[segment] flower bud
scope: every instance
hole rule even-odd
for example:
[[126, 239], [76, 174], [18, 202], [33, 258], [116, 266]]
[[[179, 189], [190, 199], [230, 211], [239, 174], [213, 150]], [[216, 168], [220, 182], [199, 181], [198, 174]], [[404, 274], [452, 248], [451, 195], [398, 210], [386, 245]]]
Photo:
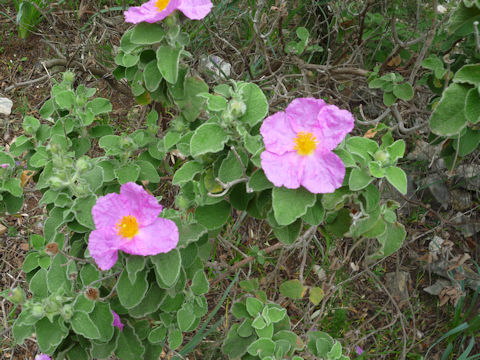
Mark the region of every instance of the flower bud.
[[44, 307], [45, 312], [50, 314], [54, 314], [58, 313], [60, 309], [60, 305], [56, 300], [48, 299], [47, 300], [45, 304], [45, 309]]
[[75, 74], [73, 72], [69, 71], [65, 71], [63, 74], [63, 81], [72, 84], [75, 78]]
[[32, 306], [32, 315], [37, 318], [40, 318], [44, 316], [45, 314], [44, 308], [43, 306], [39, 304], [36, 304]]
[[76, 101], [77, 105], [81, 107], [82, 106], [84, 106], [87, 100], [86, 96], [81, 95], [77, 95], [76, 97]]
[[388, 159], [389, 155], [388, 153], [382, 150], [378, 150], [375, 154], [374, 156], [376, 160], [380, 162], [384, 162]]
[[58, 244], [54, 242], [50, 243], [48, 243], [45, 247], [45, 251], [48, 255], [53, 256], [57, 254], [59, 250]]
[[234, 117], [239, 117], [243, 116], [246, 112], [247, 106], [246, 108], [246, 104], [242, 101], [234, 99], [232, 99], [229, 103], [229, 109], [231, 113]]
[[99, 292], [97, 288], [88, 288], [85, 293], [85, 297], [90, 300], [94, 301], [98, 299], [99, 295]]
[[90, 159], [86, 156], [81, 156], [76, 162], [76, 167], [79, 172], [83, 172], [89, 170], [91, 167]]
[[75, 186], [74, 190], [76, 195], [80, 197], [84, 196], [90, 193], [90, 190], [87, 184], [81, 183], [76, 185]]
[[64, 182], [58, 177], [52, 177], [50, 178], [49, 178], [48, 182], [52, 188], [52, 189], [57, 190], [64, 187]]
[[125, 137], [121, 137], [120, 142], [120, 146], [123, 150], [127, 150], [126, 151], [135, 149], [135, 145], [132, 139], [129, 137], [123, 136]]
[[8, 300], [9, 300], [15, 304], [22, 304], [25, 300], [25, 294], [23, 290], [23, 289], [17, 287], [9, 291], [8, 296]]
[[68, 304], [65, 304], [60, 311], [61, 316], [66, 320], [70, 320], [72, 318], [73, 314], [73, 310], [72, 305]]

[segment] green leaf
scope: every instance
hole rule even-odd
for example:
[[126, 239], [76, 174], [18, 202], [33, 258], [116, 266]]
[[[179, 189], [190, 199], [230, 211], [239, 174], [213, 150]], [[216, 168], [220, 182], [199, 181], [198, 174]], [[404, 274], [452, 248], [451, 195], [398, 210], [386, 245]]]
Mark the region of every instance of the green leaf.
[[327, 333], [319, 331], [313, 331], [308, 333], [308, 342], [307, 344], [308, 348], [313, 354], [322, 358], [325, 358], [332, 347], [334, 343], [333, 338]]
[[177, 318], [177, 322], [180, 330], [184, 332], [188, 330], [193, 323], [195, 322], [196, 318], [191, 305], [189, 304], [184, 304], [181, 309], [177, 312], [176, 316]]
[[149, 45], [153, 44], [158, 43], [162, 40], [166, 34], [162, 27], [159, 23], [153, 23], [141, 22], [135, 26], [131, 35], [130, 40], [133, 44], [145, 45]]
[[253, 190], [257, 192], [267, 189], [273, 188], [274, 186], [266, 177], [263, 170], [261, 169], [257, 169], [251, 176], [248, 182], [248, 186]]
[[386, 92], [383, 93], [383, 102], [385, 106], [389, 107], [395, 103], [396, 99], [397, 99], [395, 95], [391, 92], [386, 91]]
[[[13, 335], [17, 344], [21, 344], [28, 338], [32, 336], [35, 331], [34, 327], [32, 323], [32, 316], [28, 312], [24, 310], [18, 316], [13, 325], [12, 330]], [[34, 319], [33, 322], [37, 322]]]
[[155, 167], [151, 162], [143, 160], [138, 160], [134, 163], [140, 167], [139, 181], [140, 180], [145, 180], [150, 182], [151, 183], [158, 183], [160, 180], [160, 178], [157, 171]]
[[184, 222], [182, 222], [179, 227], [179, 241], [176, 248], [181, 248], [186, 246], [191, 243], [197, 241], [203, 235], [207, 232], [207, 229], [203, 226], [199, 224], [187, 224]]
[[145, 349], [136, 333], [129, 323], [126, 323], [123, 329], [119, 334], [117, 344], [118, 344], [115, 353], [120, 359], [125, 360], [137, 360], [142, 359]]
[[199, 270], [194, 275], [192, 280], [192, 284], [190, 288], [195, 295], [201, 295], [207, 293], [209, 289], [209, 283], [207, 279], [203, 270]]
[[385, 169], [385, 171], [387, 180], [400, 192], [405, 195], [407, 192], [407, 178], [405, 172], [401, 169], [397, 167], [389, 167]]
[[85, 337], [89, 339], [100, 339], [100, 331], [88, 315], [88, 314], [82, 311], [76, 311], [73, 316], [71, 320], [72, 330], [73, 328], [74, 332]]
[[174, 100], [177, 105], [182, 116], [188, 121], [193, 122], [203, 110], [204, 107], [203, 104], [205, 100], [201, 97], [197, 95], [199, 94], [208, 91], [208, 86], [201, 78], [197, 77], [186, 77], [184, 83], [183, 97], [175, 97]]
[[249, 346], [257, 337], [253, 334], [248, 337], [242, 337], [238, 335], [239, 324], [233, 324], [230, 329], [226, 338], [222, 346], [222, 352], [227, 355], [231, 359], [239, 359], [246, 353]]
[[306, 213], [302, 216], [302, 220], [306, 222], [307, 224], [315, 226], [320, 225], [323, 221], [325, 217], [325, 210], [322, 204], [321, 198], [319, 197], [316, 202], [312, 207], [308, 208]]
[[453, 146], [456, 151], [458, 148], [458, 155], [462, 157], [467, 155], [471, 153], [476, 150], [480, 142], [480, 130], [472, 130], [471, 128], [467, 127], [464, 135], [461, 136], [460, 139], [454, 139]]
[[23, 192], [21, 185], [20, 179], [14, 178], [8, 178], [3, 184], [3, 189], [9, 192], [12, 196], [17, 197], [18, 197], [22, 196]]
[[369, 170], [371, 175], [377, 178], [383, 178], [385, 175], [385, 170], [378, 161], [372, 161], [368, 163]]
[[198, 162], [194, 161], [188, 161], [182, 165], [182, 167], [175, 172], [172, 182], [172, 184], [177, 185], [181, 185], [188, 182], [192, 181], [196, 174], [200, 172], [203, 168], [202, 164]]
[[338, 211], [334, 221], [326, 225], [326, 229], [338, 238], [342, 238], [345, 233], [349, 230], [352, 220], [349, 210], [345, 208], [343, 208]]
[[393, 87], [393, 93], [396, 97], [406, 101], [408, 101], [412, 99], [414, 94], [414, 91], [411, 85], [407, 82], [406, 82], [402, 84], [395, 84]]
[[276, 323], [281, 321], [282, 320], [287, 316], [287, 312], [286, 309], [277, 307], [272, 305], [268, 305], [267, 310], [267, 315], [269, 319], [272, 323]]
[[473, 88], [468, 91], [465, 101], [465, 106], [464, 110], [466, 119], [473, 124], [477, 124], [480, 120], [480, 94], [477, 88]]
[[329, 359], [339, 359], [342, 354], [342, 349], [341, 344], [337, 341], [335, 341], [335, 342], [331, 349], [328, 353], [327, 355]]
[[349, 181], [349, 186], [350, 190], [355, 191], [361, 190], [362, 189], [369, 185], [373, 180], [373, 179], [365, 170], [357, 168], [353, 168], [350, 174]]
[[157, 311], [161, 304], [165, 296], [164, 290], [159, 288], [156, 282], [151, 282], [150, 287], [145, 296], [140, 303], [135, 307], [129, 309], [129, 314], [133, 317], [140, 318]]
[[157, 56], [157, 65], [160, 72], [165, 80], [170, 83], [174, 85], [177, 81], [178, 75], [178, 68], [180, 57], [181, 52], [181, 48], [173, 48], [169, 46], [161, 45], [163, 46], [158, 47], [156, 54]]
[[67, 274], [67, 266], [65, 266], [68, 260], [64, 255], [58, 253], [54, 258], [51, 265], [47, 275], [47, 281], [48, 289], [51, 293], [55, 293], [61, 288], [67, 291], [71, 291], [72, 283]]
[[155, 344], [160, 343], [164, 341], [167, 333], [167, 329], [163, 326], [161, 325], [157, 327], [156, 327], [149, 333], [148, 337], [148, 341], [153, 344]]
[[456, 72], [452, 82], [457, 83], [464, 83], [473, 85], [476, 87], [480, 87], [480, 64], [466, 64]]
[[311, 287], [309, 291], [309, 298], [311, 302], [315, 305], [318, 305], [325, 295], [323, 289], [318, 287]]
[[24, 118], [22, 126], [24, 130], [25, 133], [29, 135], [34, 136], [37, 131], [40, 127], [40, 121], [34, 117], [28, 115], [24, 117]]
[[390, 157], [390, 160], [393, 162], [404, 156], [405, 150], [405, 141], [403, 140], [398, 140], [386, 148], [387, 151]]
[[433, 133], [437, 135], [446, 136], [451, 136], [460, 132], [467, 124], [467, 119], [464, 112], [465, 100], [468, 93], [469, 87], [458, 83], [453, 83], [447, 87], [432, 114], [430, 120], [430, 126]]
[[83, 312], [88, 314], [92, 312], [95, 306], [95, 302], [87, 298], [86, 297], [85, 295], [81, 293], [76, 298], [74, 302], [73, 307], [74, 311], [78, 311]]
[[421, 65], [423, 67], [430, 70], [434, 71], [434, 74], [435, 78], [440, 79], [445, 75], [446, 71], [444, 67], [443, 61], [434, 54], [431, 54], [428, 58], [424, 59]]
[[140, 303], [144, 297], [146, 293], [148, 288], [147, 275], [146, 271], [137, 275], [136, 281], [130, 282], [128, 274], [128, 270], [124, 269], [121, 274], [117, 284], [117, 291], [120, 302], [125, 308], [129, 309], [134, 307]]
[[168, 345], [170, 349], [175, 350], [182, 344], [183, 340], [182, 332], [180, 330], [176, 329], [173, 329], [169, 331], [168, 338]]
[[406, 235], [405, 229], [403, 225], [398, 223], [390, 224], [392, 223], [386, 223], [386, 231], [381, 235], [377, 239], [380, 244], [380, 247], [376, 253], [368, 258], [373, 260], [382, 258], [390, 255], [397, 251], [401, 246], [404, 239]]
[[55, 101], [61, 109], [69, 109], [75, 104], [76, 98], [74, 92], [70, 90], [60, 92], [54, 96]]
[[219, 125], [211, 123], [205, 123], [196, 129], [191, 139], [190, 144], [190, 152], [193, 157], [197, 157], [204, 154], [209, 153], [215, 153], [223, 149], [225, 143], [228, 139], [228, 136], [225, 132]]
[[35, 331], [38, 345], [41, 352], [53, 352], [56, 348], [68, 334], [69, 330], [65, 326], [62, 319], [58, 316], [51, 322], [45, 317], [37, 322], [35, 325]]
[[44, 299], [48, 296], [47, 281], [47, 270], [43, 269], [39, 269], [35, 274], [30, 280], [30, 282], [29, 286], [30, 290], [33, 294], [37, 301], [40, 299]]
[[255, 317], [259, 314], [260, 314], [264, 307], [264, 305], [261, 301], [257, 299], [252, 297], [248, 297], [246, 301], [246, 309], [250, 316]]
[[140, 173], [140, 168], [141, 167], [136, 164], [126, 164], [114, 170], [115, 175], [117, 178], [120, 184], [124, 184], [128, 182], [134, 182], [137, 180]]
[[24, 198], [23, 195], [19, 197], [16, 197], [8, 193], [4, 193], [3, 195], [2, 193], [4, 203], [5, 203], [7, 211], [10, 214], [14, 214], [18, 212], [19, 212], [23, 205]]
[[178, 249], [174, 249], [167, 253], [161, 253], [150, 258], [152, 262], [156, 268], [156, 274], [164, 284], [168, 287], [174, 286], [180, 275], [181, 265], [181, 257]]
[[231, 207], [229, 203], [225, 201], [220, 202], [215, 204], [202, 206], [197, 208], [195, 212], [195, 220], [200, 224], [204, 226], [209, 230], [217, 229], [223, 226], [229, 218], [230, 216]]
[[125, 268], [128, 274], [129, 281], [133, 283], [135, 282], [137, 278], [137, 274], [144, 269], [145, 265], [146, 257], [142, 256], [129, 255], [126, 260], [126, 266]]
[[226, 184], [238, 179], [242, 178], [244, 170], [244, 165], [239, 160], [235, 154], [233, 150], [230, 150], [226, 158], [223, 160], [218, 173], [218, 177], [222, 182]]
[[368, 160], [375, 154], [379, 147], [377, 143], [370, 139], [362, 137], [356, 137], [358, 136], [349, 138], [346, 142], [346, 147], [351, 153], [356, 154], [362, 157], [363, 159]]
[[280, 227], [273, 227], [274, 233], [278, 240], [286, 244], [293, 244], [295, 241], [299, 236], [302, 225], [302, 222], [299, 218], [298, 220], [291, 224], [286, 226]]
[[95, 225], [93, 221], [92, 214], [92, 209], [95, 204], [97, 200], [96, 196], [92, 195], [87, 197], [75, 199], [72, 209], [75, 215], [76, 220], [82, 225], [90, 229], [95, 229]]
[[207, 106], [208, 110], [216, 112], [222, 111], [226, 109], [227, 109], [227, 101], [223, 96], [215, 95], [211, 95], [207, 97]]
[[247, 350], [249, 354], [253, 356], [258, 355], [262, 359], [267, 356], [271, 356], [274, 354], [275, 348], [275, 344], [271, 339], [265, 338], [261, 338], [251, 343]]
[[39, 112], [40, 112], [40, 116], [44, 119], [49, 119], [53, 114], [55, 110], [54, 103], [54, 99], [52, 98], [50, 98], [43, 104]]
[[162, 76], [158, 68], [156, 60], [153, 60], [145, 66], [143, 73], [143, 77], [146, 89], [151, 92], [157, 90], [162, 80]]
[[[96, 98], [91, 101], [88, 102], [85, 107], [88, 111], [89, 110], [95, 115], [103, 114], [108, 113], [112, 111], [112, 106], [111, 102], [107, 99], [103, 98]], [[83, 124], [86, 125], [90, 125], [88, 124]]]
[[279, 225], [288, 225], [306, 213], [308, 208], [314, 205], [316, 198], [315, 194], [310, 193], [305, 188], [293, 189], [280, 188], [274, 187], [272, 194], [272, 204], [275, 218]]
[[281, 294], [287, 297], [294, 299], [302, 299], [307, 289], [306, 287], [302, 285], [300, 281], [295, 279], [296, 280], [290, 280], [285, 282], [281, 284], [279, 290]]
[[22, 270], [26, 273], [28, 273], [35, 269], [39, 266], [38, 263], [39, 254], [36, 252], [31, 252], [26, 255], [26, 256], [22, 266]]
[[238, 119], [240, 122], [244, 122], [248, 124], [252, 127], [262, 120], [267, 115], [268, 109], [268, 103], [266, 98], [264, 94], [260, 88], [256, 84], [250, 83], [241, 83], [238, 87], [243, 101], [247, 107], [246, 112], [243, 116]]

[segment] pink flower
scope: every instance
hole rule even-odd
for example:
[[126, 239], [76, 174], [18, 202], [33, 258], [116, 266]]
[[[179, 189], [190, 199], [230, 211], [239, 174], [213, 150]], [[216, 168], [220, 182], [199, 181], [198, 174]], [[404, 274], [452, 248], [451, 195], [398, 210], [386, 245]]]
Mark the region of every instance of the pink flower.
[[355, 348], [355, 352], [359, 355], [361, 355], [363, 353], [363, 349], [359, 346], [356, 346]]
[[122, 323], [120, 318], [118, 314], [112, 310], [111, 311], [113, 315], [114, 320], [113, 321], [113, 326], [117, 327], [120, 331], [123, 331], [124, 324]]
[[120, 194], [112, 193], [99, 198], [91, 210], [96, 229], [89, 236], [88, 248], [91, 255], [101, 270], [107, 270], [114, 266], [118, 258], [118, 250], [131, 254], [146, 256], [169, 252], [176, 247], [179, 237], [177, 226], [173, 221], [158, 217], [163, 207], [158, 203], [154, 196], [150, 195], [140, 186], [132, 182], [121, 185]]
[[334, 105], [327, 105], [322, 99], [308, 98], [299, 98], [292, 101], [284, 112], [278, 112], [266, 118], [260, 129], [265, 145], [265, 150], [261, 155], [261, 164], [267, 178], [277, 187], [283, 186], [290, 189], [295, 189], [302, 186], [312, 193], [330, 193], [341, 187], [345, 173], [345, 167], [341, 159], [332, 151], [353, 128], [354, 122], [353, 116], [349, 111], [340, 109]]
[[7, 163], [2, 163], [4, 164], [0, 164], [0, 167], [3, 168], [8, 168], [9, 166], [9, 164]]
[[177, 9], [184, 13], [187, 17], [193, 20], [198, 20], [202, 19], [211, 11], [212, 5], [211, 0], [150, 0], [142, 5], [135, 7], [131, 7], [124, 13], [126, 22], [136, 24], [142, 22], [154, 23], [163, 19]]
[[45, 354], [38, 354], [36, 355], [34, 360], [51, 360], [51, 357], [49, 355]]

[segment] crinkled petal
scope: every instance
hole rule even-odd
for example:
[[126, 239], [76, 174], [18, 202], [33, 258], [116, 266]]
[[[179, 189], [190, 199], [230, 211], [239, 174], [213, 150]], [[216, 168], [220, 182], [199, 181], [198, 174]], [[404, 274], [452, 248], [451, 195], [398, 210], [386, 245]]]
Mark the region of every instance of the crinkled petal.
[[36, 355], [34, 360], [51, 360], [51, 357], [49, 355], [45, 354], [38, 354]]
[[293, 130], [296, 134], [300, 132], [312, 132], [312, 128], [313, 128], [319, 125], [318, 120], [318, 114], [326, 105], [325, 101], [321, 99], [311, 98], [297, 98], [292, 101], [288, 106], [285, 111], [287, 115]]
[[151, 0], [139, 6], [135, 7], [131, 7], [126, 11], [124, 12], [125, 20], [126, 22], [136, 24], [142, 22], [154, 23], [158, 21], [162, 20], [173, 12], [177, 9], [179, 0], [171, 0], [167, 6], [163, 11], [158, 11], [155, 5], [156, 0]]
[[[125, 202], [128, 203], [128, 215], [134, 216], [137, 220], [140, 226], [146, 226], [155, 221], [162, 210], [162, 206], [158, 202], [156, 198], [145, 191], [143, 187], [132, 182], [129, 182], [122, 185], [120, 189], [120, 195]], [[117, 220], [118, 222], [121, 218], [120, 216]]]
[[157, 218], [157, 220], [148, 226], [140, 228], [138, 234], [128, 241], [123, 241], [119, 249], [129, 254], [146, 256], [153, 255], [160, 253], [165, 253], [175, 248], [178, 242], [179, 238], [178, 228], [174, 222], [168, 219], [161, 218]]
[[319, 129], [320, 133], [315, 132], [317, 137], [323, 149], [328, 150], [334, 150], [336, 147], [354, 127], [354, 119], [352, 114], [347, 110], [340, 109], [334, 105], [327, 105], [321, 109], [317, 116], [320, 125]]
[[98, 266], [101, 270], [108, 270], [113, 267], [116, 262], [118, 258], [118, 247], [120, 243], [121, 238], [119, 238], [113, 230], [105, 229], [99, 229], [91, 232], [89, 237], [88, 244], [88, 249], [91, 256], [95, 261]]
[[279, 155], [266, 151], [261, 154], [261, 165], [267, 178], [277, 187], [283, 186], [290, 189], [295, 189], [301, 186], [300, 181], [302, 177], [304, 160], [305, 157], [300, 156], [295, 152], [289, 152]]
[[269, 152], [281, 155], [289, 151], [292, 151], [295, 145], [294, 140], [297, 134], [292, 129], [285, 112], [277, 112], [264, 120], [261, 126], [260, 131], [265, 145], [265, 149]]
[[113, 326], [117, 327], [120, 331], [123, 331], [124, 325], [121, 321], [120, 317], [115, 311], [111, 310], [111, 312], [113, 316]]
[[313, 193], [332, 193], [338, 188], [342, 186], [343, 181], [345, 174], [345, 167], [341, 159], [337, 155], [330, 151], [322, 153], [318, 151], [310, 156], [305, 157], [305, 161], [301, 183], [306, 189]]
[[128, 216], [130, 211], [130, 201], [126, 198], [116, 193], [111, 193], [104, 196], [98, 198], [96, 203], [92, 209], [92, 215], [93, 219], [96, 229], [109, 228], [113, 229], [119, 220], [121, 220], [123, 216]]
[[193, 20], [198, 20], [202, 19], [210, 12], [213, 5], [210, 0], [180, 0], [179, 2], [178, 9], [182, 11], [187, 17]]

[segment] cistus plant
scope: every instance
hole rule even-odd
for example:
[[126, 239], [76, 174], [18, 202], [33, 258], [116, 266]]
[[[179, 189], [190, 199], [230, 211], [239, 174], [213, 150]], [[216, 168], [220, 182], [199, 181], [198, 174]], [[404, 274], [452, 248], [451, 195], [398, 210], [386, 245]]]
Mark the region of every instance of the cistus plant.
[[50, 4], [50, 0], [13, 0], [17, 13], [16, 21], [18, 28], [18, 33], [19, 37], [23, 39], [27, 38], [29, 34], [33, 31], [40, 22], [42, 18], [42, 14], [38, 9], [46, 9], [48, 4]]
[[[31, 235], [32, 250], [28, 253], [23, 266], [31, 295], [20, 301], [22, 310], [12, 328], [15, 339], [20, 344], [35, 332], [40, 352], [57, 359], [104, 359], [113, 355], [124, 360], [157, 359], [163, 351], [177, 358], [187, 355], [207, 334], [219, 326], [222, 319], [206, 330], [237, 278], [203, 324], [200, 320], [210, 311], [206, 298], [211, 286], [205, 271], [216, 236], [224, 230], [234, 217], [238, 223], [247, 218], [263, 220], [278, 240], [277, 246], [293, 247], [309, 241], [318, 228], [331, 237], [377, 240], [376, 250], [370, 254], [371, 259], [385, 257], [400, 249], [406, 231], [396, 218], [397, 202], [380, 200], [377, 179], [385, 179], [401, 192], [406, 193], [406, 175], [397, 165], [405, 150], [403, 139], [395, 142], [389, 129], [376, 129], [383, 134], [381, 144], [366, 137], [352, 136], [354, 117], [350, 112], [312, 97], [296, 99], [269, 116], [267, 96], [257, 84], [233, 80], [210, 88], [189, 66], [189, 34], [182, 32], [176, 9], [193, 20], [206, 17], [211, 8], [211, 1], [158, 0], [130, 9], [125, 13], [126, 21], [136, 24], [123, 35], [116, 58], [115, 77], [126, 80], [139, 104], [153, 103], [173, 116], [159, 137], [158, 111], [149, 111], [144, 128], [131, 133], [118, 133], [108, 122], [112, 107], [108, 99], [95, 97], [95, 89], [74, 84], [74, 73], [64, 72], [62, 81], [53, 83], [50, 99], [40, 109], [41, 120], [28, 115], [23, 122], [24, 133], [9, 147], [12, 156], [22, 156], [29, 168], [38, 172], [36, 188], [42, 192], [41, 204], [46, 206], [47, 212], [43, 235]], [[286, 309], [267, 299], [266, 294], [252, 285], [235, 301], [232, 312], [238, 322], [231, 322], [222, 347], [223, 353], [230, 358], [274, 360], [294, 358], [347, 359], [340, 343], [323, 331], [310, 331], [304, 339], [293, 331]], [[290, 280], [279, 289], [299, 300], [309, 288], [310, 298], [315, 305], [320, 302], [322, 288], [305, 286], [302, 279]], [[157, 184], [169, 177], [177, 192], [174, 208], [163, 209]], [[11, 165], [11, 156], [5, 153], [3, 163]], [[263, 258], [263, 253], [257, 246], [254, 253]]]

